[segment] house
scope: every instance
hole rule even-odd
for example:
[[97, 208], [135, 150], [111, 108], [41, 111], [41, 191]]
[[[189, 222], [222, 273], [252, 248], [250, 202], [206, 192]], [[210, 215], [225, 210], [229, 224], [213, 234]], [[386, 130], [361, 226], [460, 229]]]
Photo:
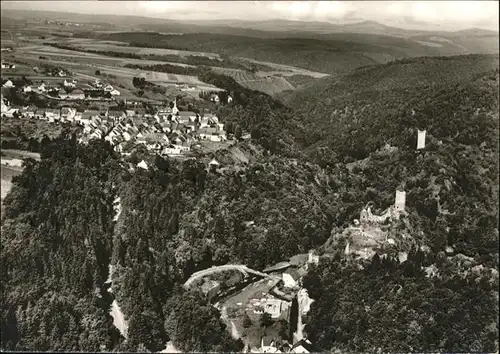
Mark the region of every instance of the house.
[[318, 265], [319, 263], [319, 256], [314, 254], [314, 251], [312, 250], [310, 250], [308, 254], [308, 258], [307, 262], [310, 264], [314, 264]]
[[89, 125], [92, 121], [94, 119], [97, 117], [99, 117], [99, 111], [91, 110], [83, 112], [80, 122], [85, 125]]
[[76, 109], [71, 108], [67, 107], [63, 107], [62, 109], [61, 107], [61, 118], [65, 120], [72, 121], [73, 121], [76, 115]]
[[15, 64], [5, 63], [7, 62], [2, 62], [1, 64], [1, 68], [4, 69], [14, 69], [16, 67]]
[[231, 103], [233, 100], [234, 99], [230, 96], [228, 96], [227, 101], [229, 103]]
[[67, 95], [68, 98], [75, 100], [81, 100], [85, 99], [85, 95], [83, 91], [79, 89], [76, 89]]
[[178, 129], [180, 129], [180, 125], [177, 123], [172, 123], [170, 127], [170, 131], [177, 134], [181, 134], [181, 131]]
[[2, 86], [2, 87], [9, 88], [14, 87], [14, 85], [12, 81], [11, 80], [7, 80]]
[[283, 305], [284, 301], [277, 299], [264, 299], [260, 302], [263, 307], [263, 312], [267, 313], [272, 316], [271, 317], [276, 319], [280, 317], [284, 306]]
[[217, 103], [221, 102], [220, 101], [220, 99], [218, 95], [216, 94], [212, 94], [211, 97], [211, 101]]
[[112, 86], [108, 84], [108, 85], [105, 86], [104, 89], [105, 92], [110, 92], [114, 90], [113, 86]]
[[303, 288], [298, 291], [297, 295], [297, 299], [299, 304], [299, 309], [301, 309], [301, 315], [305, 315], [310, 311], [310, 307], [314, 300], [309, 297], [307, 289]]
[[89, 137], [90, 138], [101, 139], [103, 135], [103, 132], [99, 129], [95, 129]]
[[0, 98], [1, 106], [1, 113], [3, 113], [7, 112], [10, 108], [3, 98], [3, 97]]
[[145, 136], [143, 134], [139, 133], [140, 134], [137, 134], [135, 138], [136, 138], [136, 142], [137, 144], [141, 144], [146, 145], [147, 143]]
[[185, 142], [181, 142], [183, 143], [178, 143], [174, 144], [174, 148], [178, 149], [182, 152], [186, 152], [190, 151], [190, 147], [189, 143]]
[[182, 152], [180, 148], [172, 145], [170, 145], [170, 146], [163, 149], [162, 151], [162, 155], [180, 155]]
[[197, 117], [197, 115], [195, 112], [189, 111], [180, 111], [178, 115], [177, 116], [177, 121], [180, 123], [185, 123], [190, 121], [194, 121]]
[[73, 88], [76, 86], [74, 82], [68, 81], [65, 79], [63, 84], [65, 88], [66, 87]]
[[32, 92], [32, 90], [31, 86], [28, 85], [23, 87], [23, 92], [26, 93]]
[[210, 170], [215, 172], [219, 166], [220, 165], [214, 158], [209, 164], [209, 166]]
[[62, 99], [63, 99], [67, 98], [68, 94], [66, 90], [65, 89], [61, 89], [58, 94], [58, 96]]
[[278, 347], [278, 345], [276, 341], [273, 337], [266, 336], [261, 338], [261, 343], [260, 348], [253, 348], [251, 349], [251, 353], [282, 353], [282, 352]]
[[133, 138], [132, 137], [129, 133], [130, 132], [124, 131], [122, 134], [123, 137], [125, 141], [129, 141]]
[[47, 119], [45, 113], [46, 113], [46, 109], [37, 109], [35, 112], [35, 118], [45, 120]]
[[47, 90], [46, 91], [46, 87], [45, 83], [43, 83], [36, 89], [41, 92], [46, 92]]
[[46, 109], [45, 114], [49, 122], [53, 122], [56, 120], [60, 120], [60, 113], [59, 109]]
[[305, 270], [302, 269], [304, 268], [289, 268], [282, 274], [282, 278], [284, 283], [285, 288], [291, 288], [295, 287], [299, 285], [299, 281], [304, 274], [305, 274]]
[[120, 95], [120, 91], [119, 91], [115, 89], [111, 90], [113, 91], [109, 91], [112, 96], [118, 96]]
[[35, 117], [35, 113], [37, 108], [35, 107], [37, 106], [29, 106], [31, 107], [26, 107], [22, 109], [22, 112], [23, 116], [28, 117], [26, 118], [31, 118]]
[[307, 339], [302, 339], [294, 344], [290, 352], [299, 354], [306, 353], [312, 353], [319, 352], [321, 351], [316, 348], [315, 348], [311, 342]]
[[127, 117], [134, 117], [136, 114], [134, 110], [126, 110], [125, 112]]
[[79, 112], [77, 111], [75, 115], [74, 119], [76, 123], [81, 123], [82, 115], [83, 117], [83, 112]]
[[103, 123], [102, 120], [101, 113], [97, 114], [99, 115], [94, 115], [90, 117], [91, 122], [91, 126], [92, 125], [97, 128], [99, 126]]
[[204, 127], [206, 128], [202, 128], [198, 129], [197, 133], [200, 139], [202, 140], [206, 140], [218, 142], [226, 140], [225, 135], [226, 134], [220, 134], [217, 129], [218, 128]]
[[125, 118], [126, 118], [126, 115], [124, 111], [118, 110], [109, 110], [108, 113], [108, 118], [114, 121], [120, 121]]
[[137, 167], [139, 167], [146, 170], [148, 169], [148, 167], [147, 163], [143, 160], [137, 164]]

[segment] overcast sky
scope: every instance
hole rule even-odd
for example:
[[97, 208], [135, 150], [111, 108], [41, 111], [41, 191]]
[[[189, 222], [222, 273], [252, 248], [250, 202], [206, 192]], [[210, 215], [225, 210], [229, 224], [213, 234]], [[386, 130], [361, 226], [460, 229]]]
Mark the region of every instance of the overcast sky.
[[19, 1], [1, 1], [3, 10], [9, 8], [89, 13], [132, 15], [167, 18], [180, 20], [227, 19], [255, 20], [282, 19], [339, 22], [372, 20], [391, 25], [410, 28], [423, 28], [427, 25], [437, 25], [444, 29], [460, 29], [474, 27], [498, 30], [499, 1]]

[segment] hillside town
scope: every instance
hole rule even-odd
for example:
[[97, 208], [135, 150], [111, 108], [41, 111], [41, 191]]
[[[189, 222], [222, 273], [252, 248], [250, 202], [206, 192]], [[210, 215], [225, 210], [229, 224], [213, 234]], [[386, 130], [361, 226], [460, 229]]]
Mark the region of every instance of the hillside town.
[[199, 114], [191, 111], [179, 111], [175, 100], [172, 107], [156, 107], [154, 112], [148, 112], [142, 107], [129, 107], [126, 102], [122, 107], [115, 106], [104, 109], [79, 111], [75, 108], [68, 107], [56, 108], [38, 108], [34, 106], [21, 107], [13, 106], [2, 97], [1, 102], [1, 115], [3, 119], [20, 119], [41, 120], [56, 124], [72, 124], [82, 127], [80, 142], [85, 143], [92, 139], [104, 139], [110, 143], [117, 152], [127, 155], [135, 145], [142, 145], [150, 152], [168, 156], [179, 156], [190, 152], [192, 148], [199, 142], [204, 141], [216, 143], [226, 141], [228, 137], [224, 129], [224, 125], [220, 123], [217, 116], [208, 112]]

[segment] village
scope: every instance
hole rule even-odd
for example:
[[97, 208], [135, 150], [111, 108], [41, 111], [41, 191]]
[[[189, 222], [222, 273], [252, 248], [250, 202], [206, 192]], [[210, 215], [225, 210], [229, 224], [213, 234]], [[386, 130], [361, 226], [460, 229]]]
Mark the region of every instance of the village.
[[[64, 78], [64, 72], [55, 73], [65, 80], [55, 85], [47, 85], [42, 83], [35, 87], [25, 83], [20, 87], [8, 79], [2, 86], [1, 113], [2, 119], [20, 119], [43, 120], [53, 124], [72, 124], [82, 127], [80, 142], [85, 143], [92, 139], [103, 139], [109, 142], [116, 151], [125, 155], [129, 155], [134, 147], [142, 145], [151, 153], [174, 157], [185, 156], [200, 142], [220, 143], [233, 139], [232, 134], [227, 134], [217, 116], [206, 109], [202, 112], [186, 111], [178, 110], [176, 98], [168, 105], [162, 104], [150, 105], [147, 110], [141, 102], [124, 100], [118, 103], [114, 98], [120, 95], [120, 92], [108, 84], [96, 80], [82, 89], [77, 81]], [[54, 100], [68, 102], [74, 101], [93, 100], [104, 101], [98, 109], [87, 109], [82, 111], [77, 107], [39, 108], [32, 104], [24, 107], [13, 105], [2, 96], [5, 89], [15, 89], [22, 95], [35, 94]], [[211, 99], [215, 104], [219, 101], [215, 94]]]

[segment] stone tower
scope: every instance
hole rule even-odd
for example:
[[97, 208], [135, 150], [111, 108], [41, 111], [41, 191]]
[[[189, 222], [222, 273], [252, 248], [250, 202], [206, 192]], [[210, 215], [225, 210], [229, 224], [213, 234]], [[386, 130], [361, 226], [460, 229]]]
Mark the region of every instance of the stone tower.
[[426, 130], [420, 131], [422, 130], [418, 130], [417, 139], [417, 150], [419, 150], [425, 148]]
[[406, 192], [404, 191], [400, 191], [396, 190], [395, 203], [395, 208], [397, 212], [405, 211], [406, 196]]

